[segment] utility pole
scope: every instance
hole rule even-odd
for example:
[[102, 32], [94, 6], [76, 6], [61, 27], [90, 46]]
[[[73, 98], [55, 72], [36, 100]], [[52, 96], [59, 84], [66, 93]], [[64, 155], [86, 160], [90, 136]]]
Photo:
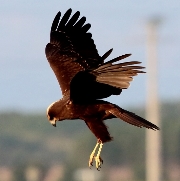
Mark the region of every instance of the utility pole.
[[[158, 88], [157, 71], [158, 73], [157, 64], [157, 26], [159, 25], [160, 21], [159, 19], [154, 19], [150, 21], [149, 21], [147, 25], [147, 95], [146, 112], [146, 116], [147, 120], [152, 122], [158, 126], [160, 127], [160, 115], [159, 111], [160, 111], [158, 95]], [[147, 130], [146, 133], [146, 181], [161, 181], [162, 177], [161, 156], [161, 131], [157, 131]]]

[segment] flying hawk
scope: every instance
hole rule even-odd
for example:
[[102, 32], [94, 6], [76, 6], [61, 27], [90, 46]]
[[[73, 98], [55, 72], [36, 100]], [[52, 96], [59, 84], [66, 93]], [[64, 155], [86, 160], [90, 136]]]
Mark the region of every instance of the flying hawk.
[[[123, 109], [116, 105], [100, 99], [106, 98], [112, 95], [119, 95], [122, 91], [122, 89], [127, 89], [134, 77], [139, 73], [144, 73], [143, 67], [138, 64], [142, 63], [137, 61], [125, 62], [118, 62], [118, 61], [130, 56], [132, 54], [126, 54], [105, 62], [105, 60], [113, 50], [111, 49], [102, 56], [99, 55], [94, 42], [92, 38], [92, 34], [88, 32], [91, 26], [90, 24], [85, 24], [86, 18], [84, 17], [79, 18], [81, 13], [78, 11], [70, 18], [72, 11], [70, 8], [61, 19], [61, 12], [57, 13], [52, 24], [50, 34], [50, 42], [46, 46], [45, 51], [47, 59], [51, 67], [55, 74], [61, 88], [63, 97], [59, 100], [51, 104], [47, 109], [47, 115], [48, 119], [53, 126], [56, 126], [56, 121], [62, 121], [66, 119], [82, 119], [97, 138], [97, 143], [93, 151], [90, 156], [89, 163], [90, 168], [93, 164], [94, 159], [98, 170], [103, 162], [100, 156], [101, 148], [102, 150], [103, 143], [111, 141], [112, 139], [103, 120], [114, 118], [119, 118], [124, 121], [135, 126], [149, 128], [155, 130], [160, 130], [157, 126], [133, 113]], [[99, 145], [99, 149], [97, 154], [95, 157], [95, 152]]]

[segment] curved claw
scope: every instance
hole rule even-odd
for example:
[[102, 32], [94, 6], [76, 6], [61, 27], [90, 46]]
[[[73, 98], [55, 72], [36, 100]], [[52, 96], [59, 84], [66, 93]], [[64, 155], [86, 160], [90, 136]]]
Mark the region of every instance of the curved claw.
[[89, 167], [91, 170], [91, 166], [93, 166], [93, 163], [94, 155], [92, 156], [90, 156], [89, 163]]
[[103, 165], [103, 161], [101, 157], [100, 156], [96, 156], [98, 157], [95, 157], [96, 167], [98, 171], [100, 171], [99, 168], [100, 170], [102, 163]]

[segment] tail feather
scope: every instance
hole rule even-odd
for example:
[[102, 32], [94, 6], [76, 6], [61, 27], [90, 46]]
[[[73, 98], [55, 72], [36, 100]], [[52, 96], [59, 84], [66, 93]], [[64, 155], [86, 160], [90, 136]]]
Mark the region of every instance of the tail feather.
[[118, 118], [119, 118], [124, 121], [128, 123], [141, 128], [142, 127], [143, 127], [154, 130], [159, 130], [159, 127], [152, 123], [137, 115], [131, 112], [125, 110], [119, 107], [118, 107], [108, 110], [109, 112]]

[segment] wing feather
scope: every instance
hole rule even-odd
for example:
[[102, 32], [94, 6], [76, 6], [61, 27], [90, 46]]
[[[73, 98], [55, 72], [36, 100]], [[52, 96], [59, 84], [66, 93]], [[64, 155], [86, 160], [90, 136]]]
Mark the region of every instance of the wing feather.
[[70, 9], [68, 9], [62, 18], [59, 24], [57, 31], [61, 31], [64, 27], [65, 29], [65, 25], [70, 17], [70, 16], [72, 12], [72, 10]]
[[51, 32], [56, 30], [58, 26], [59, 21], [61, 14], [61, 12], [58, 12], [53, 21], [51, 28]]
[[102, 61], [99, 55], [91, 35], [88, 31], [92, 25], [88, 24], [85, 24], [86, 19], [87, 18], [83, 17], [79, 19], [80, 14], [79, 10], [70, 18], [72, 11], [70, 8], [61, 19], [61, 12], [58, 12], [54, 19], [51, 27], [50, 38], [50, 42], [46, 46], [45, 53], [50, 65], [54, 72], [60, 85], [63, 95], [69, 91], [70, 87], [70, 83], [73, 77], [79, 72], [93, 67], [97, 68]]

